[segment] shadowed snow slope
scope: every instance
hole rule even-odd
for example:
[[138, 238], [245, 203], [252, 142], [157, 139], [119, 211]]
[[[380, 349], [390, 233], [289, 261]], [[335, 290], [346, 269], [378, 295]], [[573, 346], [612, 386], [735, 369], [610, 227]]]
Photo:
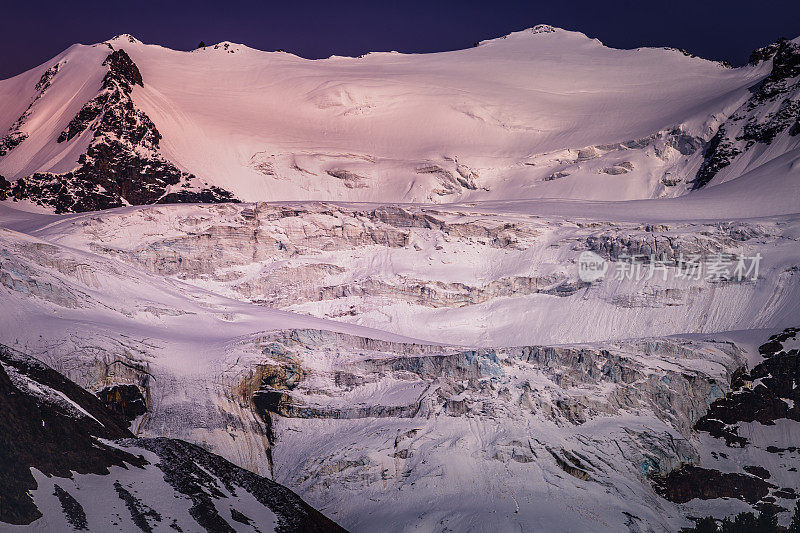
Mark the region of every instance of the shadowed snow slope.
[[260, 531], [291, 532], [339, 532], [343, 530], [283, 486], [242, 469], [189, 443], [171, 439], [135, 439], [97, 398], [39, 361], [0, 344], [0, 444], [0, 472], [0, 522], [4, 523], [3, 531], [154, 531], [171, 529], [177, 531], [236, 531], [230, 523], [257, 524]]

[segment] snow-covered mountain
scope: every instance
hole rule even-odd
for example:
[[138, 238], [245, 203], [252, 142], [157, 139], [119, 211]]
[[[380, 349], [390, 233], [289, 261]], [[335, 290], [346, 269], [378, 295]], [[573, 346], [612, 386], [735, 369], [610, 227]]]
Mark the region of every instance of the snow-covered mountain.
[[[93, 46], [76, 45], [34, 70], [0, 82], [0, 331], [2, 369], [10, 376], [29, 355], [73, 382], [78, 410], [57, 401], [58, 416], [69, 416], [84, 453], [111, 456], [106, 477], [86, 473], [80, 462], [45, 471], [32, 463], [0, 481], [0, 521], [12, 479], [35, 480], [29, 496], [44, 515], [28, 527], [49, 532], [77, 526], [68, 509], [82, 508], [91, 530], [167, 530], [173, 517], [184, 530], [222, 531], [189, 510], [199, 501], [236, 531], [306, 530], [295, 521], [281, 527], [281, 508], [259, 498], [259, 486], [284, 494], [281, 484], [351, 531], [675, 531], [702, 515], [726, 516], [772, 505], [785, 525], [800, 491], [798, 321], [800, 314], [800, 39], [780, 41], [754, 52], [749, 65], [734, 69], [672, 49], [614, 50], [579, 33], [539, 26], [460, 51], [417, 55], [386, 53], [312, 61], [226, 42], [185, 53], [141, 43], [127, 34]], [[10, 382], [37, 406], [55, 398], [51, 384], [18, 376]], [[604, 269], [599, 277], [581, 274], [586, 257]], [[38, 429], [41, 417], [25, 414], [21, 427]], [[745, 258], [758, 267], [741, 276]]]
[[[460, 51], [417, 55], [376, 53], [357, 58], [336, 57], [311, 61], [282, 52], [264, 52], [228, 42], [185, 53], [142, 43], [127, 34], [92, 46], [76, 45], [39, 67], [0, 83], [0, 174], [5, 177], [7, 194], [67, 212], [158, 202], [301, 200], [362, 200], [388, 202], [430, 202], [547, 197], [619, 200], [683, 195], [693, 188], [724, 181], [798, 148], [796, 73], [799, 41], [783, 41], [756, 52], [750, 65], [736, 69], [670, 49], [616, 50], [576, 32], [539, 26]], [[724, 175], [714, 176], [736, 152], [736, 160]]]

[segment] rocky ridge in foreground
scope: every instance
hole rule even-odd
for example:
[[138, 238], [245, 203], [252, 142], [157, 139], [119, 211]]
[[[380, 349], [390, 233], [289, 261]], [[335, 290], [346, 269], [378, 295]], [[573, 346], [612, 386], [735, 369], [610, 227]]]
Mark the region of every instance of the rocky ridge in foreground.
[[153, 531], [167, 526], [176, 531], [233, 532], [244, 524], [258, 531], [299, 532], [345, 531], [309, 506], [295, 494], [281, 485], [240, 468], [194, 445], [176, 439], [160, 438], [138, 439], [125, 429], [126, 423], [102, 404], [100, 400], [42, 363], [0, 344], [0, 522], [29, 526], [38, 531]]

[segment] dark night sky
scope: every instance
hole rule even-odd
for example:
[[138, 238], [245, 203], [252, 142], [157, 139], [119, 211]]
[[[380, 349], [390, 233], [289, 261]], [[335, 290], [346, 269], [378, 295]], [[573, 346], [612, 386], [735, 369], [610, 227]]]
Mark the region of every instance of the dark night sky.
[[474, 2], [469, 0], [382, 2], [320, 0], [308, 1], [254, 2], [238, 0], [196, 1], [136, 1], [0, 0], [0, 80], [42, 63], [75, 42], [96, 43], [121, 33], [130, 33], [146, 43], [155, 43], [178, 49], [192, 49], [202, 39], [208, 44], [228, 40], [264, 50], [283, 49], [311, 59], [332, 55], [357, 55], [369, 51], [432, 52], [470, 47], [474, 42], [543, 23], [580, 31], [613, 47], [668, 46], [680, 47], [707, 58], [727, 60], [737, 65], [745, 62], [751, 50], [785, 36], [791, 38], [800, 35], [800, 4], [799, 0], [703, 2], [669, 2], [649, 0], [621, 1], [606, 0], [585, 2], [563, 0]]

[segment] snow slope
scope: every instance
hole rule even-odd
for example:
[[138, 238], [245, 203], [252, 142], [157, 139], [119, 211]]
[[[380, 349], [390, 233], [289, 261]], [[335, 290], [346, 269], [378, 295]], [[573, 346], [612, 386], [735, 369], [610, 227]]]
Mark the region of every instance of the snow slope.
[[12, 125], [36, 95], [32, 86], [51, 65], [64, 64], [20, 128], [29, 137], [0, 159], [0, 173], [11, 180], [39, 172], [63, 172], [75, 165], [90, 136], [88, 131], [65, 144], [54, 142], [82, 105], [97, 93], [104, 70], [100, 65], [110, 49], [124, 49], [138, 67], [145, 84], [133, 88], [134, 105], [152, 119], [162, 136], [161, 153], [179, 168], [232, 193], [241, 200], [308, 200], [435, 201], [552, 197], [612, 200], [682, 195], [702, 160], [702, 147], [723, 120], [748, 99], [748, 89], [769, 74], [770, 62], [734, 69], [668, 49], [617, 50], [579, 33], [542, 26], [483, 42], [469, 50], [428, 54], [373, 53], [359, 58], [332, 57], [324, 60], [308, 60], [281, 52], [263, 52], [230, 42], [188, 52], [174, 51], [123, 36], [92, 46], [76, 45], [40, 67], [0, 83], [0, 132]]
[[[139, 436], [166, 436], [191, 441], [245, 468], [276, 479], [353, 531], [429, 529], [441, 523], [460, 530], [477, 520], [501, 531], [536, 524], [546, 529], [619, 531], [633, 515], [655, 530], [676, 530], [691, 512], [732, 513], [748, 508], [746, 503], [715, 498], [678, 505], [653, 492], [651, 476], [667, 476], [684, 461], [738, 475], [744, 466], [767, 463], [782, 486], [753, 489], [758, 497], [795, 486], [786, 470], [795, 456], [779, 463], [766, 446], [786, 447], [795, 430], [792, 422], [777, 436], [760, 425], [742, 431], [757, 444], [720, 463], [713, 454], [725, 444], [691, 428], [698, 415], [729, 389], [730, 376], [739, 366], [760, 361], [753, 346], [797, 319], [797, 215], [713, 222], [703, 219], [703, 195], [697, 192], [696, 211], [675, 212], [676, 221], [664, 224], [656, 207], [671, 200], [585, 204], [581, 214], [530, 216], [524, 203], [467, 206], [395, 206], [322, 203], [143, 206], [72, 215], [27, 214], [2, 205], [0, 240], [0, 290], [6, 311], [0, 321], [0, 339], [45, 361], [93, 392], [115, 384], [134, 385], [146, 393], [148, 413], [132, 421], [132, 430]], [[674, 254], [696, 250], [760, 253], [765, 257], [759, 279], [740, 283], [677, 280], [637, 282], [608, 280], [575, 288], [574, 259], [586, 245], [614, 261], [621, 253], [654, 247]], [[345, 278], [351, 288], [327, 299], [304, 298]], [[526, 277], [545, 281], [513, 284], [510, 293], [495, 281]], [[576, 512], [567, 523], [555, 503], [567, 500]], [[473, 345], [469, 348], [425, 344], [410, 337]], [[416, 279], [424, 288], [416, 293], [396, 278]], [[236, 291], [239, 285], [266, 291], [257, 298]], [[311, 264], [334, 265], [310, 275], [299, 276]], [[305, 313], [283, 312], [252, 302], [269, 297], [267, 304]], [[654, 206], [653, 221], [639, 208], [641, 203]], [[576, 202], [561, 202], [567, 212]]]
[[[0, 293], [5, 311], [0, 320], [0, 339], [47, 362], [86, 389], [98, 391], [115, 384], [133, 385], [145, 393], [148, 413], [132, 421], [131, 429], [137, 436], [182, 438], [289, 487], [353, 531], [433, 529], [442, 525], [462, 531], [477, 523], [501, 531], [537, 526], [547, 530], [619, 531], [635, 516], [643, 528], [671, 531], [689, 523], [685, 514], [747, 510], [747, 502], [694, 499], [684, 506], [662, 498], [652, 489], [650, 475], [667, 475], [683, 462], [712, 466], [731, 476], [754, 464], [767, 465], [780, 486], [754, 489], [759, 497], [775, 493], [782, 505], [791, 505], [785, 489], [800, 490], [786, 469], [798, 463], [795, 456], [779, 457], [764, 448], [789, 446], [796, 430], [791, 420], [782, 421], [779, 435], [759, 424], [745, 426], [741, 432], [756, 444], [719, 459], [715, 455], [725, 444], [691, 428], [698, 415], [729, 389], [730, 375], [743, 364], [755, 365], [760, 358], [754, 348], [782, 323], [797, 317], [794, 277], [779, 282], [781, 268], [798, 263], [786, 242], [797, 230], [793, 218], [715, 230], [710, 226], [695, 227], [689, 238], [708, 232], [708, 243], [725, 242], [725, 234], [753, 235], [741, 244], [775, 256], [759, 282], [713, 289], [698, 283], [695, 292], [715, 319], [732, 320], [726, 327], [759, 326], [760, 331], [698, 333], [656, 338], [620, 339], [645, 333], [644, 323], [670, 312], [669, 332], [696, 331], [693, 314], [645, 299], [638, 306], [612, 305], [597, 298], [572, 301], [573, 313], [561, 320], [552, 308], [538, 321], [506, 310], [476, 313], [489, 320], [509, 319], [504, 325], [490, 324], [486, 338], [524, 344], [517, 347], [476, 349], [427, 344], [373, 329], [290, 313], [224, 297], [221, 288], [150, 271], [146, 265], [108, 251], [110, 245], [152, 243], [154, 249], [208, 253], [211, 268], [219, 257], [237, 261], [251, 253], [246, 240], [232, 231], [254, 205], [132, 207], [100, 213], [61, 216], [9, 213], [2, 223], [17, 229], [0, 229]], [[57, 518], [42, 524], [44, 531], [61, 525], [53, 483], [75, 494], [96, 524], [109, 518], [84, 495], [99, 492], [98, 501], [123, 509], [107, 485], [78, 475], [70, 482], [37, 476], [36, 502], [50, 507]], [[167, 516], [183, 516], [183, 507], [164, 506], [164, 498], [150, 499], [153, 490], [169, 492], [157, 470], [126, 474], [114, 468], [110, 479], [120, 479], [141, 502]], [[582, 320], [617, 340], [556, 346], [535, 346], [538, 338], [578, 339]], [[442, 333], [459, 328], [475, 305], [441, 309]], [[773, 292], [772, 308], [742, 298], [733, 310], [700, 290], [760, 298]], [[220, 233], [205, 227], [209, 220], [218, 228], [228, 227], [226, 239], [184, 247], [179, 243], [187, 227], [202, 241]], [[531, 307], [529, 297], [511, 294], [491, 304], [518, 310]], [[401, 250], [361, 245], [362, 254], [380, 263]], [[288, 218], [309, 228], [326, 218], [311, 210]], [[335, 225], [330, 235], [307, 233], [305, 246], [328, 241], [336, 251]], [[624, 240], [632, 228], [607, 222], [599, 228]], [[536, 228], [559, 234], [558, 220], [538, 220]], [[633, 327], [611, 329], [607, 320], [641, 320]], [[479, 243], [457, 239], [442, 248], [468, 245], [487, 254]], [[434, 330], [419, 321], [407, 327], [426, 337]], [[223, 498], [222, 513], [230, 503], [250, 517], [256, 511]], [[619, 283], [610, 294], [619, 296], [634, 287]], [[563, 502], [576, 512], [563, 518]], [[228, 243], [219, 256], [207, 252]], [[605, 314], [600, 320], [588, 316], [599, 309]], [[140, 442], [125, 450], [139, 454]], [[451, 215], [466, 224], [468, 215]], [[284, 240], [287, 247], [305, 245]], [[389, 237], [389, 228], [375, 229]], [[150, 254], [153, 266], [162, 260]]]
[[[578, 33], [541, 26], [454, 52], [418, 55], [387, 53], [312, 61], [226, 42], [186, 53], [143, 44], [126, 35], [92, 46], [77, 45], [39, 67], [0, 85], [0, 202], [0, 342], [33, 355], [98, 395], [117, 385], [140, 393], [147, 410], [129, 422], [136, 436], [182, 438], [263, 476], [273, 477], [353, 531], [432, 529], [674, 531], [699, 514], [727, 515], [772, 501], [788, 507], [797, 493], [797, 358], [795, 329], [800, 308], [800, 107], [800, 41], [780, 41], [756, 52], [750, 66], [734, 69], [668, 49], [613, 50]], [[580, 280], [576, 262], [590, 250], [616, 269], [629, 254], [666, 257], [665, 278]], [[758, 275], [745, 279], [688, 279], [678, 273], [681, 256], [724, 254], [762, 257]], [[131, 206], [159, 202], [221, 202], [232, 195], [244, 204]], [[50, 480], [37, 477], [43, 487], [36, 496], [55, 504]], [[144, 485], [166, 490], [159, 479], [141, 479]]]
[[[468, 206], [403, 206], [320, 204], [249, 204], [213, 206], [140, 207], [56, 218], [43, 217], [38, 228], [28, 225], [24, 230], [45, 241], [124, 262], [138, 269], [242, 301], [365, 326], [433, 342], [487, 346], [600, 341], [632, 337], [792, 326], [800, 300], [794, 267], [800, 263], [796, 241], [800, 232], [797, 214], [721, 222], [707, 219], [703, 190], [692, 202], [698, 209], [672, 210], [673, 218], [664, 219], [659, 206], [684, 201], [671, 199], [636, 202], [629, 212], [627, 202], [583, 204], [563, 203], [559, 214], [532, 216], [524, 210], [542, 206], [517, 203]], [[614, 274], [625, 254], [664, 254], [673, 260], [692, 253], [762, 255], [757, 281], [726, 283], [680, 279], [673, 264], [667, 279], [616, 280]], [[582, 251], [589, 249], [609, 259], [611, 270], [606, 279], [588, 286], [578, 280], [576, 262]], [[23, 229], [22, 223], [10, 223], [10, 227]]]

